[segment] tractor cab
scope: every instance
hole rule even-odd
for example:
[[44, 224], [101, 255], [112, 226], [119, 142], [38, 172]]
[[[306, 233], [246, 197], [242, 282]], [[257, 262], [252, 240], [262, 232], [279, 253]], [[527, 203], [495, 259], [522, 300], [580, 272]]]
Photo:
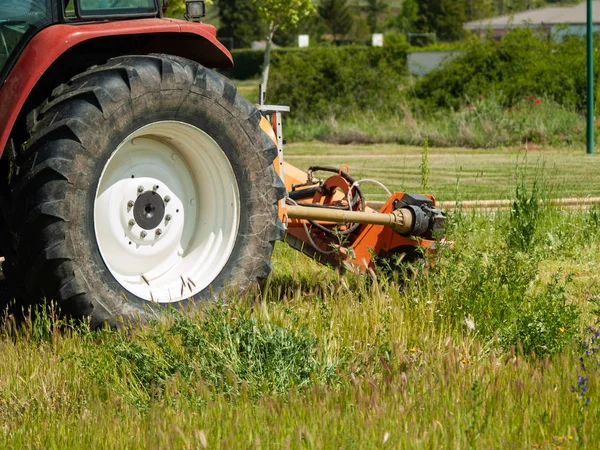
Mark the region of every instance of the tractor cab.
[[70, 23], [114, 19], [112, 20], [157, 17], [161, 14], [158, 0], [14, 0], [3, 0], [0, 4], [0, 80], [4, 80], [5, 76], [9, 69], [29, 40], [41, 29], [54, 23]]
[[14, 59], [29, 38], [35, 34], [38, 30], [52, 22], [53, 18], [53, 11], [51, 0], [7, 0], [0, 3], [0, 73], [4, 73], [7, 68]]

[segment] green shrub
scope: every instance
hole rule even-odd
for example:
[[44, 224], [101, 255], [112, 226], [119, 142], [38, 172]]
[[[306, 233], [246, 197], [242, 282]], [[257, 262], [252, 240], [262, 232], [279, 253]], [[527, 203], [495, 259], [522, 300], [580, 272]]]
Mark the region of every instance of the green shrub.
[[441, 319], [462, 327], [466, 319], [472, 322], [477, 334], [491, 343], [496, 343], [506, 351], [519, 345], [527, 356], [533, 352], [538, 356], [555, 354], [571, 341], [578, 331], [579, 312], [573, 304], [567, 302], [566, 288], [572, 285], [570, 277], [561, 277], [555, 273], [549, 283], [537, 282], [540, 261], [538, 256], [504, 248], [500, 253], [486, 253], [469, 250], [461, 254], [451, 253], [434, 274], [435, 290], [442, 293], [440, 307]]
[[262, 70], [264, 55], [264, 50], [241, 49], [231, 51], [234, 62], [234, 66], [227, 74], [228, 77], [238, 80], [246, 80], [260, 77]]
[[326, 382], [334, 379], [335, 366], [318, 358], [317, 349], [317, 339], [304, 327], [287, 328], [268, 321], [251, 317], [251, 311], [242, 305], [227, 307], [218, 305], [206, 311], [203, 319], [194, 319], [175, 313], [174, 323], [168, 327], [155, 324], [134, 339], [121, 333], [101, 332], [95, 334], [97, 341], [89, 346], [86, 353], [74, 355], [79, 367], [101, 387], [113, 390], [127, 398], [130, 403], [145, 408], [149, 400], [163, 397], [169, 383], [181, 381], [192, 396], [194, 390], [208, 388], [212, 393], [239, 394], [244, 390], [258, 397], [267, 393], [281, 393], [318, 382]]
[[525, 298], [514, 321], [507, 324], [498, 331], [498, 339], [505, 349], [514, 346], [520, 346], [525, 356], [534, 353], [538, 356], [550, 355], [560, 352], [566, 344], [572, 341], [578, 331], [577, 326], [579, 315], [576, 306], [567, 302], [566, 287], [571, 281], [570, 276], [565, 280], [561, 279], [558, 274], [554, 274], [551, 280], [541, 293]]
[[533, 182], [532, 188], [529, 190], [526, 185], [525, 175], [523, 172], [516, 188], [515, 197], [510, 213], [509, 224], [507, 235], [507, 243], [510, 248], [519, 251], [527, 251], [531, 249], [535, 242], [536, 234], [541, 218], [543, 205], [540, 204], [543, 195], [536, 179]]
[[385, 113], [396, 109], [401, 97], [401, 86], [406, 69], [406, 47], [402, 46], [374, 47], [347, 46], [343, 47], [328, 47], [305, 49], [292, 49], [274, 52], [272, 62], [272, 70], [269, 83], [269, 102], [291, 105], [291, 117], [314, 118], [322, 118], [332, 114], [341, 117], [353, 112], [363, 112], [367, 110], [377, 110]]
[[464, 53], [418, 81], [415, 89], [417, 97], [424, 101], [427, 106], [457, 108], [467, 98], [477, 98], [481, 95], [500, 94], [506, 99], [509, 106], [530, 95], [552, 99], [564, 107], [583, 109], [585, 101], [585, 46], [582, 40], [576, 37], [569, 38], [562, 42], [557, 42], [530, 29], [516, 29], [508, 33], [502, 41], [490, 40], [472, 43]]

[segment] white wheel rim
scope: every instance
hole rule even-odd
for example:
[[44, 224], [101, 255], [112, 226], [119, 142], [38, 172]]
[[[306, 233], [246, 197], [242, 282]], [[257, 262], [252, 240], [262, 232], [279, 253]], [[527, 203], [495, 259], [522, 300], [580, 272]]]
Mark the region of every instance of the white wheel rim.
[[[240, 199], [236, 178], [230, 163], [220, 146], [206, 133], [190, 124], [174, 121], [160, 121], [140, 128], [125, 139], [111, 156], [104, 168], [99, 181], [94, 204], [95, 233], [101, 256], [112, 275], [127, 291], [145, 300], [161, 303], [175, 302], [191, 297], [206, 288], [221, 273], [233, 250], [239, 225]], [[158, 225], [154, 226], [161, 213], [160, 202], [164, 205], [164, 213]]]

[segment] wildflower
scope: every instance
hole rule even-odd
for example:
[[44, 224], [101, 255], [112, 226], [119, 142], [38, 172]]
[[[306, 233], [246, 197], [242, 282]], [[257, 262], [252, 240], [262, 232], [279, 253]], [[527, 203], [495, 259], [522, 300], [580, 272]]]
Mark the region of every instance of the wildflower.
[[564, 327], [560, 327], [559, 330], [562, 334], [563, 333], [565, 332], [565, 328]]
[[541, 103], [540, 99], [535, 99], [535, 103], [539, 105]]
[[412, 352], [416, 352], [417, 351], [416, 347], [413, 347], [408, 351]]
[[[581, 347], [583, 351], [582, 355], [579, 358], [581, 372], [587, 372], [585, 363], [586, 359], [592, 357], [598, 350], [598, 345], [595, 343], [598, 337], [596, 333], [600, 334], [600, 328], [595, 330], [591, 327], [587, 327], [587, 330], [592, 336], [589, 341], [585, 341], [581, 342]], [[582, 406], [588, 405], [590, 403], [590, 399], [587, 395], [588, 387], [589, 387], [588, 378], [580, 374], [577, 378], [577, 384], [571, 386], [572, 392], [576, 394], [578, 403]], [[598, 367], [600, 367], [600, 361], [595, 361]]]
[[484, 99], [484, 95], [482, 93], [480, 96], [480, 99]]

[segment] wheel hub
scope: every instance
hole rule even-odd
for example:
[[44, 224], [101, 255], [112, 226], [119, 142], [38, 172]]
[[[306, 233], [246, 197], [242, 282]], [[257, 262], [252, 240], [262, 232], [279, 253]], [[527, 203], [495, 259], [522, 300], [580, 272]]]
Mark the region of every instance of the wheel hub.
[[133, 214], [135, 222], [142, 228], [146, 230], [151, 230], [157, 228], [162, 221], [165, 215], [165, 203], [159, 194], [155, 191], [145, 191], [136, 199], [133, 209]]
[[[120, 199], [121, 207], [121, 226], [127, 239], [131, 242], [137, 244], [130, 249], [135, 253], [142, 246], [154, 245], [160, 240], [164, 240], [169, 233], [181, 233], [183, 226], [184, 216], [183, 212], [184, 208], [180, 199], [169, 188], [167, 184], [154, 178], [145, 177], [143, 178], [135, 178], [130, 180]], [[173, 241], [173, 245], [178, 245]]]

